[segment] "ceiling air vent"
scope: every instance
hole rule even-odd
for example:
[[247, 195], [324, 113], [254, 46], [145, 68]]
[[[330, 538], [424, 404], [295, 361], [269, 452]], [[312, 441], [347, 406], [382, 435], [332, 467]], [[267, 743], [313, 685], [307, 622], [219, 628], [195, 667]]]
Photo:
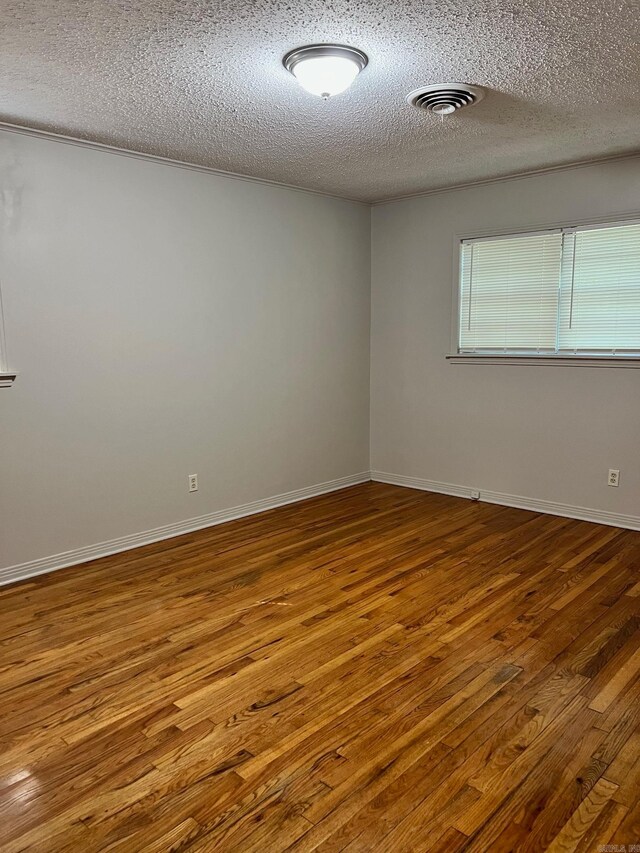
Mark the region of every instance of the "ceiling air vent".
[[450, 114], [462, 108], [479, 102], [484, 96], [484, 91], [479, 87], [461, 83], [445, 83], [441, 84], [435, 84], [417, 89], [407, 95], [406, 101], [416, 107], [442, 116]]

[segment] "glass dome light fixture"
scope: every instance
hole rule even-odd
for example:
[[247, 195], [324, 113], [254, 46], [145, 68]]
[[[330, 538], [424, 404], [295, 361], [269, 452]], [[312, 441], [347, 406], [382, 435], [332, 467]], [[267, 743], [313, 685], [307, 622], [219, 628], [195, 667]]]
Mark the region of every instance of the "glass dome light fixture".
[[364, 69], [368, 63], [368, 58], [364, 52], [349, 46], [334, 44], [315, 44], [294, 49], [283, 57], [283, 66], [291, 72], [305, 90], [325, 100], [346, 90], [352, 83], [360, 71]]

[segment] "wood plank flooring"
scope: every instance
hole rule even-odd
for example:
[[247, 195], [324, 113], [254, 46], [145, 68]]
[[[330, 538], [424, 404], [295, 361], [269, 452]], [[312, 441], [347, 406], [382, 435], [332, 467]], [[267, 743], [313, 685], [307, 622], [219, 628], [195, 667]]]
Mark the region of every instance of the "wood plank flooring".
[[601, 845], [640, 844], [640, 533], [371, 483], [34, 579], [0, 590], [0, 849], [5, 853], [32, 851], [343, 851], [597, 851]]

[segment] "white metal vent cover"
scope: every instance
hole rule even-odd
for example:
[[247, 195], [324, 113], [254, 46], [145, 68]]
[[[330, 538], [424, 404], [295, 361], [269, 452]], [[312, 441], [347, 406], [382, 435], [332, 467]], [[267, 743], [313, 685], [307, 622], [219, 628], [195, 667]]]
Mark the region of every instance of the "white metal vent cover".
[[407, 95], [406, 99], [408, 103], [420, 109], [440, 115], [447, 115], [465, 107], [478, 103], [484, 96], [484, 90], [477, 86], [457, 82], [455, 83], [446, 83], [434, 84], [414, 90]]

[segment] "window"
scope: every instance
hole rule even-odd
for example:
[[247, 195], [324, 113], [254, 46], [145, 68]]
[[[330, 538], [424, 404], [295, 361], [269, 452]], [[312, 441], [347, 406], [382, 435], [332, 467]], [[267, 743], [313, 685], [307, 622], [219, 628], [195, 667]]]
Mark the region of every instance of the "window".
[[10, 387], [13, 383], [16, 377], [15, 373], [9, 372], [7, 365], [6, 345], [5, 344], [4, 326], [2, 300], [2, 294], [0, 290], [0, 388], [5, 387]]
[[640, 222], [565, 228], [526, 234], [463, 240], [460, 248], [459, 354], [480, 354], [538, 356], [640, 357]]

